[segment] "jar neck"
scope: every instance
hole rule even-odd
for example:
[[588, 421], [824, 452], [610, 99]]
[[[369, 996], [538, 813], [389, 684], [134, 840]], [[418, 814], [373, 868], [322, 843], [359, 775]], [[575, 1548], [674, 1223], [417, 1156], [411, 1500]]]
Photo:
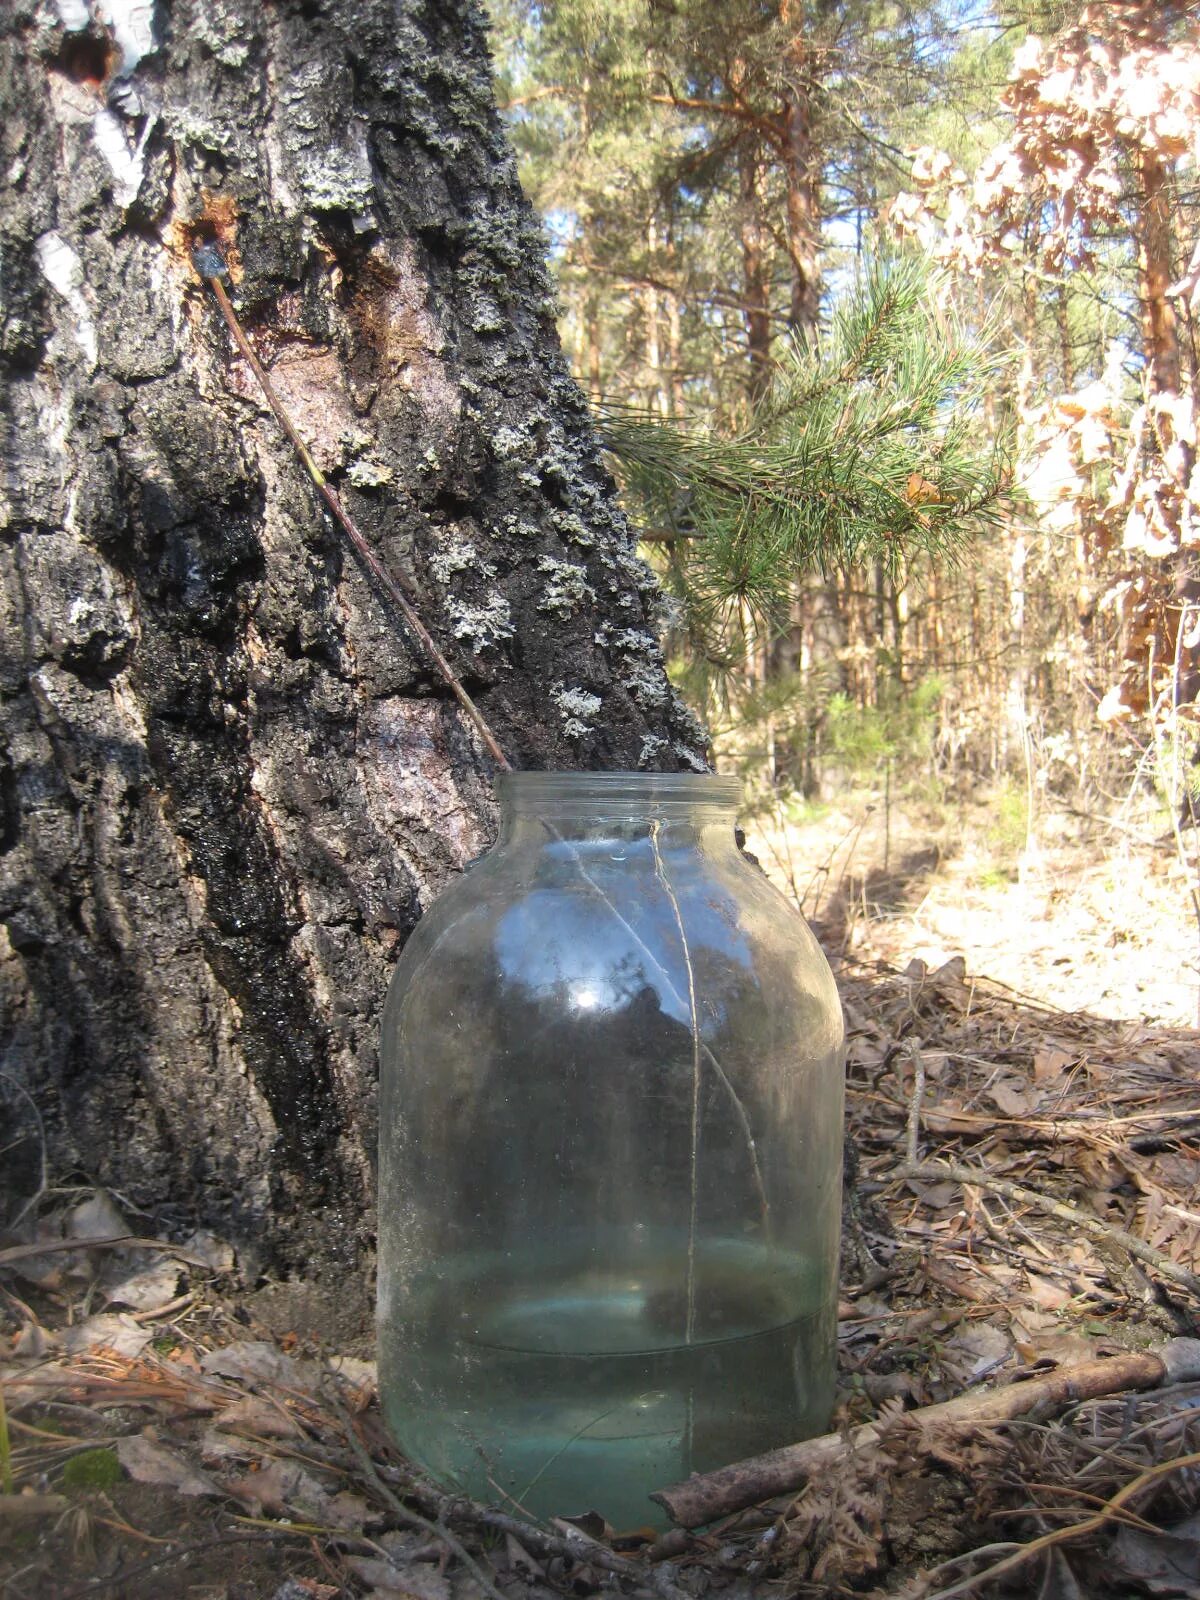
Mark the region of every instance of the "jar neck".
[[655, 837], [674, 844], [706, 834], [727, 838], [731, 845], [741, 789], [738, 779], [706, 774], [523, 772], [502, 774], [498, 781], [503, 841], [530, 836], [572, 838], [615, 836], [624, 838]]

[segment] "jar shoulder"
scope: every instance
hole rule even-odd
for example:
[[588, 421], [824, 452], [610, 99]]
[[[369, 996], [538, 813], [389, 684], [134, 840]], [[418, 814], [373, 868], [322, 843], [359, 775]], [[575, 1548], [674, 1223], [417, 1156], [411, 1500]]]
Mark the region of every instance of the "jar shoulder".
[[840, 1003], [825, 955], [800, 911], [732, 845], [720, 852], [619, 840], [581, 842], [554, 840], [536, 849], [499, 846], [447, 886], [428, 909], [402, 953], [393, 982], [393, 996], [418, 980], [437, 986], [440, 973], [475, 971], [481, 980], [488, 971], [541, 988], [550, 982], [588, 981], [603, 969], [643, 974], [654, 987], [681, 988], [691, 977], [712, 983], [738, 973], [742, 982], [784, 996], [799, 990], [840, 1020]]

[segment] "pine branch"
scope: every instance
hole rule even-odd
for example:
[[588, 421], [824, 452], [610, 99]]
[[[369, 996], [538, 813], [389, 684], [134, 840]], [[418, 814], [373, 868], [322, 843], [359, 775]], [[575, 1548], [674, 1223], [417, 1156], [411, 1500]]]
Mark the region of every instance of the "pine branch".
[[860, 292], [838, 308], [826, 335], [786, 350], [771, 388], [738, 432], [722, 433], [673, 422], [630, 407], [607, 406], [601, 425], [635, 520], [653, 542], [669, 542], [673, 557], [668, 581], [684, 605], [687, 629], [708, 657], [728, 654], [731, 635], [746, 624], [769, 632], [783, 615], [798, 575], [881, 563], [892, 577], [918, 554], [955, 562], [972, 537], [999, 518], [1008, 477], [1006, 433], [991, 444], [983, 438], [982, 407], [1004, 359], [992, 352], [992, 332], [955, 325], [937, 307], [938, 281], [919, 261], [880, 265], [869, 273]]

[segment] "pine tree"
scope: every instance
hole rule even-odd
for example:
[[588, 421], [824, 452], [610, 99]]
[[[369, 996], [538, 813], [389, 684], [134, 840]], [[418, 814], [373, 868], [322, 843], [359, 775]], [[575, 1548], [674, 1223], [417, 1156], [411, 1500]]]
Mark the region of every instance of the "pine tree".
[[[533, 7], [524, 0], [494, 0], [514, 134], [534, 200], [553, 223], [560, 272], [573, 318], [581, 302], [610, 325], [598, 363], [608, 392], [626, 393], [639, 337], [643, 357], [656, 316], [685, 323], [680, 334], [658, 341], [685, 370], [677, 387], [699, 404], [730, 412], [765, 388], [776, 347], [791, 329], [811, 337], [821, 316], [830, 225], [861, 242], [870, 219], [905, 170], [895, 132], [907, 116], [938, 102], [954, 59], [948, 36], [955, 9], [944, 1], [780, 0], [765, 6], [749, 0], [666, 0], [650, 8], [618, 0], [561, 0]], [[578, 347], [591, 359], [586, 325]]]
[[767, 646], [789, 626], [797, 582], [806, 575], [880, 569], [893, 584], [921, 560], [955, 563], [971, 538], [996, 524], [1010, 476], [1008, 429], [983, 430], [980, 416], [1002, 363], [993, 330], [973, 328], [945, 308], [946, 276], [930, 275], [922, 262], [909, 259], [871, 268], [860, 290], [836, 308], [828, 330], [810, 339], [794, 338], [783, 351], [771, 384], [736, 432], [704, 431], [613, 405], [604, 412], [604, 433], [643, 540], [665, 552], [664, 573], [681, 606], [680, 629], [691, 665], [690, 692], [714, 713], [737, 692], [731, 685], [752, 651]]

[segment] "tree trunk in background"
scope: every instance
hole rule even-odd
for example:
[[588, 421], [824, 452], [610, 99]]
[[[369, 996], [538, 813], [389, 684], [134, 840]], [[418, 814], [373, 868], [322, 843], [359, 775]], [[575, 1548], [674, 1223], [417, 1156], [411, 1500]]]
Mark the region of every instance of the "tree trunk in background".
[[117, 39], [89, 20], [82, 0], [17, 1], [1, 26], [4, 200], [0, 220], [0, 339], [4, 413], [0, 580], [0, 895], [4, 1070], [38, 1099], [54, 1173], [111, 1186], [166, 1225], [198, 1218], [276, 1267], [360, 1263], [370, 1241], [377, 1020], [390, 966], [425, 903], [490, 837], [490, 768], [449, 693], [332, 532], [188, 260], [194, 241], [219, 237], [234, 271], [233, 297], [301, 432], [384, 562], [419, 585], [425, 616], [518, 766], [667, 768], [699, 764], [702, 733], [670, 693], [654, 636], [655, 584], [637, 559], [558, 346], [541, 242], [494, 111], [482, 24], [469, 0], [356, 0], [353, 5], [180, 0], [168, 9], [112, 4]]
[[[1167, 291], [1174, 278], [1171, 196], [1166, 165], [1150, 152], [1142, 151], [1139, 160], [1141, 198], [1138, 249], [1143, 341], [1150, 393], [1179, 394], [1182, 381], [1182, 365], [1176, 311]], [[1174, 683], [1169, 690], [1176, 703], [1191, 704], [1200, 696], [1200, 649], [1187, 646], [1179, 636], [1185, 615], [1200, 602], [1200, 579], [1196, 576], [1193, 552], [1184, 546], [1173, 558], [1170, 588], [1162, 597], [1157, 631], [1162, 658], [1159, 666], [1170, 664]], [[1178, 481], [1183, 486], [1191, 482], [1196, 450], [1181, 439]], [[1169, 419], [1158, 418], [1155, 429], [1164, 448], [1176, 442]], [[1149, 681], [1146, 688], [1152, 705], [1155, 701], [1155, 684]], [[1132, 649], [1145, 649], [1139, 636]]]
[[589, 291], [586, 296], [586, 321], [587, 377], [589, 398], [594, 405], [602, 398], [601, 353], [600, 328], [597, 301], [595, 295]]
[[646, 238], [647, 272], [652, 281], [645, 286], [643, 297], [646, 326], [647, 408], [665, 418], [670, 415], [670, 398], [663, 374], [661, 323], [659, 291], [654, 280], [657, 274], [659, 242], [656, 220], [651, 216], [648, 222]]
[[749, 368], [747, 382], [748, 397], [753, 407], [770, 386], [772, 372], [771, 349], [771, 323], [767, 239], [762, 216], [762, 200], [759, 192], [757, 154], [752, 144], [743, 141], [737, 152], [739, 188], [739, 228], [743, 273], [743, 298]]
[[789, 325], [793, 331], [809, 337], [816, 331], [820, 317], [821, 189], [822, 162], [814, 136], [813, 98], [814, 70], [807, 34], [808, 22], [804, 0], [782, 0], [779, 19], [788, 32], [784, 62], [787, 84], [785, 97], [783, 158], [786, 180], [786, 233], [791, 273]]
[[667, 390], [670, 416], [680, 418], [684, 415], [685, 403], [683, 381], [682, 348], [682, 324], [679, 295], [669, 290], [666, 296], [668, 320], [669, 385]]
[[1139, 234], [1139, 288], [1142, 312], [1143, 343], [1152, 392], [1179, 392], [1181, 369], [1175, 310], [1166, 292], [1173, 279], [1171, 211], [1166, 168], [1162, 162], [1147, 152], [1142, 152], [1139, 164], [1141, 187], [1141, 212]]

